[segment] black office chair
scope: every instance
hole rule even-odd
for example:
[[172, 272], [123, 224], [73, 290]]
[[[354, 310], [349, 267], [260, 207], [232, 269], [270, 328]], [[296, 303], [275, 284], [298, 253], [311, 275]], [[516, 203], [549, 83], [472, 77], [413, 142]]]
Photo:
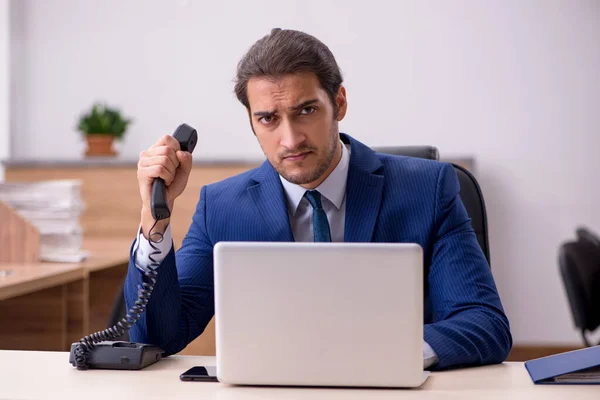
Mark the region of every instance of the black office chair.
[[592, 346], [587, 337], [587, 332], [592, 332], [600, 326], [600, 237], [585, 228], [581, 227], [576, 230], [576, 240], [563, 243], [559, 248], [558, 258], [560, 272], [570, 306], [575, 326], [580, 329], [583, 341], [586, 346]]
[[[123, 318], [127, 315], [127, 309], [124, 294], [124, 281], [123, 281], [115, 297], [109, 318], [107, 327], [111, 327], [117, 324]], [[112, 340], [119, 341], [130, 341], [129, 333], [126, 331], [124, 334], [117, 338]]]
[[397, 155], [434, 160], [439, 160], [439, 153], [437, 148], [432, 146], [394, 146], [392, 147], [374, 147], [373, 150], [377, 152], [386, 154]]
[[[491, 268], [486, 210], [483, 195], [480, 187], [476, 179], [468, 170], [457, 164], [451, 163], [454, 168], [458, 178], [460, 186], [460, 196], [466, 209], [467, 213], [471, 219], [471, 224], [476, 234], [478, 242]], [[437, 148], [432, 146], [399, 146], [395, 147], [377, 147], [372, 149], [376, 151], [385, 154], [399, 155], [420, 158], [435, 160], [439, 160], [439, 153]]]

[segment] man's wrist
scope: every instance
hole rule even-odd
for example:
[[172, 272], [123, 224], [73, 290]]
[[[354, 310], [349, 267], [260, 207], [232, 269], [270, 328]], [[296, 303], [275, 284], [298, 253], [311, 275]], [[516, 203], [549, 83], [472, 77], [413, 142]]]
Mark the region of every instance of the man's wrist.
[[[170, 218], [163, 219], [158, 221], [155, 220], [149, 207], [142, 207], [141, 216], [141, 221], [142, 233], [144, 237], [149, 241], [150, 233], [151, 228], [153, 233], [157, 233], [164, 234], [166, 230], [170, 223]], [[172, 210], [172, 206], [170, 209]], [[153, 225], [154, 227], [152, 230]]]
[[135, 244], [133, 253], [136, 267], [143, 272], [148, 272], [149, 268], [156, 269], [169, 252], [173, 244], [170, 224], [166, 229], [163, 237], [161, 241], [151, 243], [144, 237], [140, 226], [138, 230], [138, 235]]

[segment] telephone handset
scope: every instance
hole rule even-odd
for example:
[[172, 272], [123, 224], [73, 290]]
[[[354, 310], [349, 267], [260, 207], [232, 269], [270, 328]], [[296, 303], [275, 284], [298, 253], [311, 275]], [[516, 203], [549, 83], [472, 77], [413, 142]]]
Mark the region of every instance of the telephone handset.
[[[156, 221], [170, 217], [170, 210], [167, 203], [165, 181], [161, 178], [156, 178], [153, 183], [152, 187], [151, 206], [152, 215]], [[173, 135], [174, 138], [178, 140], [182, 151], [186, 151], [192, 153], [197, 142], [197, 133], [195, 129], [184, 123], [178, 127]]]
[[[149, 244], [155, 251], [148, 256], [151, 262], [145, 271], [143, 283], [138, 286], [138, 297], [134, 305], [122, 320], [112, 327], [89, 335], [72, 344], [69, 358], [69, 362], [79, 370], [85, 370], [91, 368], [114, 369], [141, 369], [161, 359], [164, 351], [156, 346], [148, 344], [110, 340], [122, 336], [138, 320], [145, 309], [154, 287], [156, 280], [158, 263], [151, 257], [158, 252], [151, 234], [149, 231]], [[151, 194], [151, 211], [156, 224], [159, 220], [169, 218], [171, 214], [166, 197], [166, 186], [164, 180], [157, 177], [153, 182]], [[192, 153], [197, 143], [197, 131], [183, 122], [174, 132], [173, 137], [178, 140], [181, 150]]]

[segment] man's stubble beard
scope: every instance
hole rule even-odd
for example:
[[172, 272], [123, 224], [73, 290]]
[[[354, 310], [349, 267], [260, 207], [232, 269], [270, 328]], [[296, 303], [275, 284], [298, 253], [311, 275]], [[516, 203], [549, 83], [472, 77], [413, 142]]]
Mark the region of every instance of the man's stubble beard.
[[[287, 174], [280, 164], [275, 169], [278, 173], [280, 175], [289, 182], [298, 185], [308, 184], [317, 180], [327, 171], [334, 159], [336, 151], [336, 146], [339, 145], [339, 134], [335, 126], [331, 128], [336, 130], [336, 134], [331, 136], [332, 140], [330, 141], [327, 153], [323, 159], [319, 161], [315, 169], [302, 175], [295, 175]], [[301, 147], [291, 152], [287, 152], [283, 154], [296, 154], [312, 150], [310, 147]]]

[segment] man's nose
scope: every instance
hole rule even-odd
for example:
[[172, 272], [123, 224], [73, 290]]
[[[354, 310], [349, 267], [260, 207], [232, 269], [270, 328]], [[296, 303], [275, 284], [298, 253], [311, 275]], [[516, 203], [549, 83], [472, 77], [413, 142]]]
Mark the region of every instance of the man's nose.
[[281, 133], [280, 145], [290, 150], [293, 150], [299, 147], [305, 140], [305, 136], [294, 124], [289, 121], [284, 121], [281, 125], [282, 132]]

